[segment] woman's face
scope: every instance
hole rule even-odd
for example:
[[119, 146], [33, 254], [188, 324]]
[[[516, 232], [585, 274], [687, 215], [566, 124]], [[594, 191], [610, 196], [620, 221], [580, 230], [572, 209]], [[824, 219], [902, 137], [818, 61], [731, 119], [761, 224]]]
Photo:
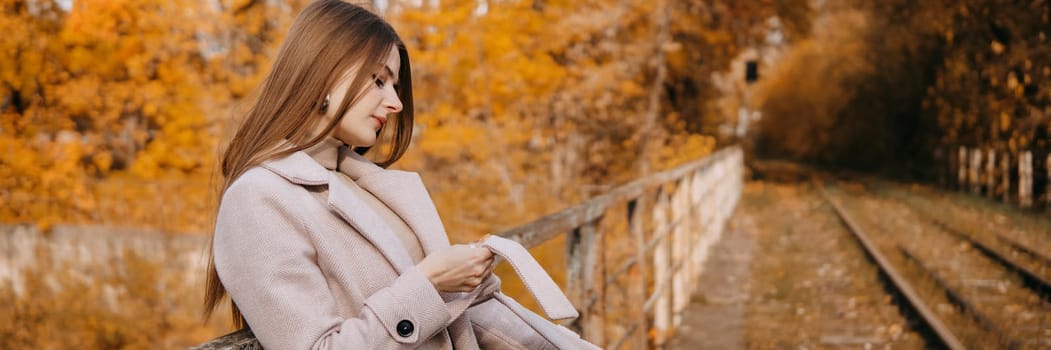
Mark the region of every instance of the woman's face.
[[360, 68], [360, 74], [369, 74], [371, 80], [365, 86], [362, 97], [357, 103], [350, 106], [340, 122], [333, 131], [334, 137], [348, 145], [358, 147], [366, 147], [371, 146], [376, 142], [378, 130], [389, 121], [387, 117], [402, 110], [402, 103], [397, 95], [395, 87], [398, 83], [395, 79], [400, 68], [400, 60], [397, 48], [392, 48], [382, 65], [378, 64], [357, 68], [353, 68], [339, 80], [330, 92], [329, 106], [325, 112], [322, 125], [327, 125], [336, 115], [338, 107], [344, 98], [353, 98], [346, 93], [353, 78]]

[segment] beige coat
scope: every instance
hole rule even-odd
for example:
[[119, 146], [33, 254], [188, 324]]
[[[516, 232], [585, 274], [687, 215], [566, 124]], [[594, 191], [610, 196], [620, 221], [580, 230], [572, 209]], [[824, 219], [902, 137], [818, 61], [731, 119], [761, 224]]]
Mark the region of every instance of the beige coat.
[[302, 151], [281, 159], [269, 161], [244, 173], [225, 191], [218, 214], [213, 249], [216, 269], [223, 284], [263, 346], [269, 349], [577, 349], [594, 347], [571, 332], [530, 311], [499, 292], [499, 279], [492, 275], [475, 293], [441, 293], [416, 269], [403, 244], [393, 234], [389, 226], [347, 186], [359, 186], [379, 198], [408, 224], [427, 254], [449, 245], [447, 234], [424, 185], [416, 173], [382, 168], [352, 152], [342, 155], [340, 170], [354, 182], [344, 181]]

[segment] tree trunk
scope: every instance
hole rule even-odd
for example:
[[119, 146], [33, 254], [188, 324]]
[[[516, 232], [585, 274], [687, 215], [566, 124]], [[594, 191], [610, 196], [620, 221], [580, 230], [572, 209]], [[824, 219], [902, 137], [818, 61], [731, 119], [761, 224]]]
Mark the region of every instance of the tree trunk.
[[668, 74], [668, 70], [666, 64], [664, 46], [671, 40], [670, 33], [670, 15], [666, 0], [656, 0], [655, 18], [656, 36], [654, 43], [655, 54], [652, 63], [656, 70], [655, 78], [650, 89], [648, 107], [644, 116], [644, 120], [637, 144], [643, 145], [638, 159], [636, 177], [643, 177], [649, 175], [652, 171], [650, 164], [652, 155], [660, 145], [658, 141], [663, 139], [663, 129], [659, 123], [659, 119], [662, 112], [662, 103], [664, 87]]

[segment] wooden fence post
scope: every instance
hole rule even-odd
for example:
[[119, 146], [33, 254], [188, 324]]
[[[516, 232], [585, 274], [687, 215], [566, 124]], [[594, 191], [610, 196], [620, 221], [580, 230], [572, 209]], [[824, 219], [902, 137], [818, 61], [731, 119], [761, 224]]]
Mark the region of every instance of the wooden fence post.
[[947, 166], [947, 167], [944, 173], [944, 183], [947, 188], [954, 188], [955, 184], [954, 182], [955, 172], [956, 167], [955, 166], [956, 158], [953, 150], [955, 149], [951, 146], [945, 146], [945, 160], [947, 163], [942, 165]]
[[1032, 206], [1032, 192], [1033, 188], [1032, 177], [1032, 153], [1028, 150], [1020, 153], [1018, 169], [1019, 173], [1019, 205], [1024, 208], [1028, 208]]
[[957, 152], [957, 171], [956, 175], [957, 185], [957, 190], [962, 191], [966, 189], [967, 183], [967, 174], [968, 164], [967, 160], [968, 160], [966, 147], [960, 145]]
[[580, 317], [574, 324], [584, 338], [599, 346], [603, 346], [605, 342], [604, 332], [605, 310], [605, 279], [604, 234], [596, 228], [601, 218], [588, 222], [569, 233], [566, 241], [567, 253], [567, 290], [572, 301], [581, 307]]
[[583, 324], [588, 320], [588, 312], [587, 307], [582, 303], [585, 299], [582, 277], [583, 270], [585, 249], [581, 230], [578, 226], [566, 234], [565, 244], [566, 248], [566, 253], [565, 262], [567, 271], [566, 274], [566, 295], [574, 305], [578, 307], [579, 317], [570, 324], [569, 328], [579, 333], [583, 331]]
[[997, 190], [996, 154], [995, 149], [991, 148], [987, 151], [985, 166], [986, 194], [987, 198], [995, 198]]
[[689, 220], [687, 207], [688, 203], [688, 181], [685, 177], [676, 181], [672, 205], [672, 219], [676, 224], [673, 230], [673, 247], [671, 263], [671, 272], [673, 277], [672, 292], [672, 328], [677, 327], [681, 322], [679, 311], [683, 309], [689, 299], [688, 290], [686, 284], [686, 270], [685, 257], [690, 244], [689, 237]]
[[1002, 181], [1000, 194], [1002, 198], [1002, 202], [1006, 203], [1010, 202], [1011, 191], [1010, 160], [1010, 154], [1008, 150], [1001, 159], [1000, 165], [1000, 169]]
[[689, 284], [691, 292], [697, 284], [699, 276], [703, 269], [703, 258], [702, 253], [705, 249], [698, 249], [703, 246], [708, 234], [705, 229], [705, 225], [708, 213], [704, 206], [705, 200], [701, 198], [707, 179], [699, 170], [690, 175], [691, 183], [690, 182], [689, 203], [687, 213], [691, 218], [691, 229], [692, 241], [687, 258], [687, 263], [690, 267]]
[[646, 260], [647, 246], [644, 228], [643, 216], [649, 203], [649, 198], [645, 192], [639, 197], [628, 202], [627, 207], [627, 212], [629, 232], [634, 243], [636, 264], [631, 269], [629, 280], [633, 282], [628, 287], [628, 303], [632, 309], [627, 315], [638, 318], [638, 322], [633, 332], [630, 343], [633, 350], [649, 348], [647, 333], [649, 326], [649, 318], [644, 306], [647, 296], [647, 277], [648, 265]]
[[974, 148], [971, 152], [969, 167], [969, 184], [972, 193], [980, 193], [981, 187], [980, 170], [982, 155], [980, 148]]
[[1045, 205], [1046, 209], [1051, 210], [1051, 152], [1049, 152], [1046, 158], [1045, 163], [1045, 169], [1046, 167], [1045, 176], [1045, 187], [1044, 191]]
[[671, 261], [672, 236], [668, 230], [672, 229], [668, 217], [670, 197], [665, 190], [661, 190], [653, 212], [656, 234], [663, 237], [654, 249], [653, 257], [655, 293], [660, 293], [653, 306], [654, 320], [654, 342], [657, 347], [663, 346], [671, 329], [671, 290], [670, 286], [672, 282]]

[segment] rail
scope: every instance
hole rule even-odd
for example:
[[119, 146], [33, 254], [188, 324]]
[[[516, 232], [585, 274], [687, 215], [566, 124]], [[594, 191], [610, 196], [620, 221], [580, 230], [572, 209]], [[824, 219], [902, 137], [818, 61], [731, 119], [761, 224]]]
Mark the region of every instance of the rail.
[[[738, 146], [722, 149], [706, 157], [631, 182], [577, 205], [497, 234], [517, 241], [530, 248], [564, 236], [566, 272], [565, 291], [580, 313], [579, 318], [565, 325], [581, 333], [584, 338], [606, 349], [619, 349], [627, 345], [632, 349], [661, 348], [682, 320], [680, 313], [688, 305], [693, 288], [711, 246], [717, 241], [740, 196], [743, 183], [743, 152]], [[261, 347], [248, 330], [241, 330], [197, 346], [191, 349], [255, 349]]]
[[859, 243], [887, 280], [891, 289], [900, 293], [903, 302], [919, 319], [923, 326], [931, 331], [940, 347], [954, 350], [967, 348], [949, 328], [937, 313], [922, 299], [917, 291], [905, 278], [901, 271], [894, 267], [887, 256], [880, 250], [876, 244], [860, 227], [841, 205], [828, 194], [823, 183], [814, 180], [814, 185], [819, 191], [823, 199], [831, 205], [835, 213], [840, 219], [851, 234]]

